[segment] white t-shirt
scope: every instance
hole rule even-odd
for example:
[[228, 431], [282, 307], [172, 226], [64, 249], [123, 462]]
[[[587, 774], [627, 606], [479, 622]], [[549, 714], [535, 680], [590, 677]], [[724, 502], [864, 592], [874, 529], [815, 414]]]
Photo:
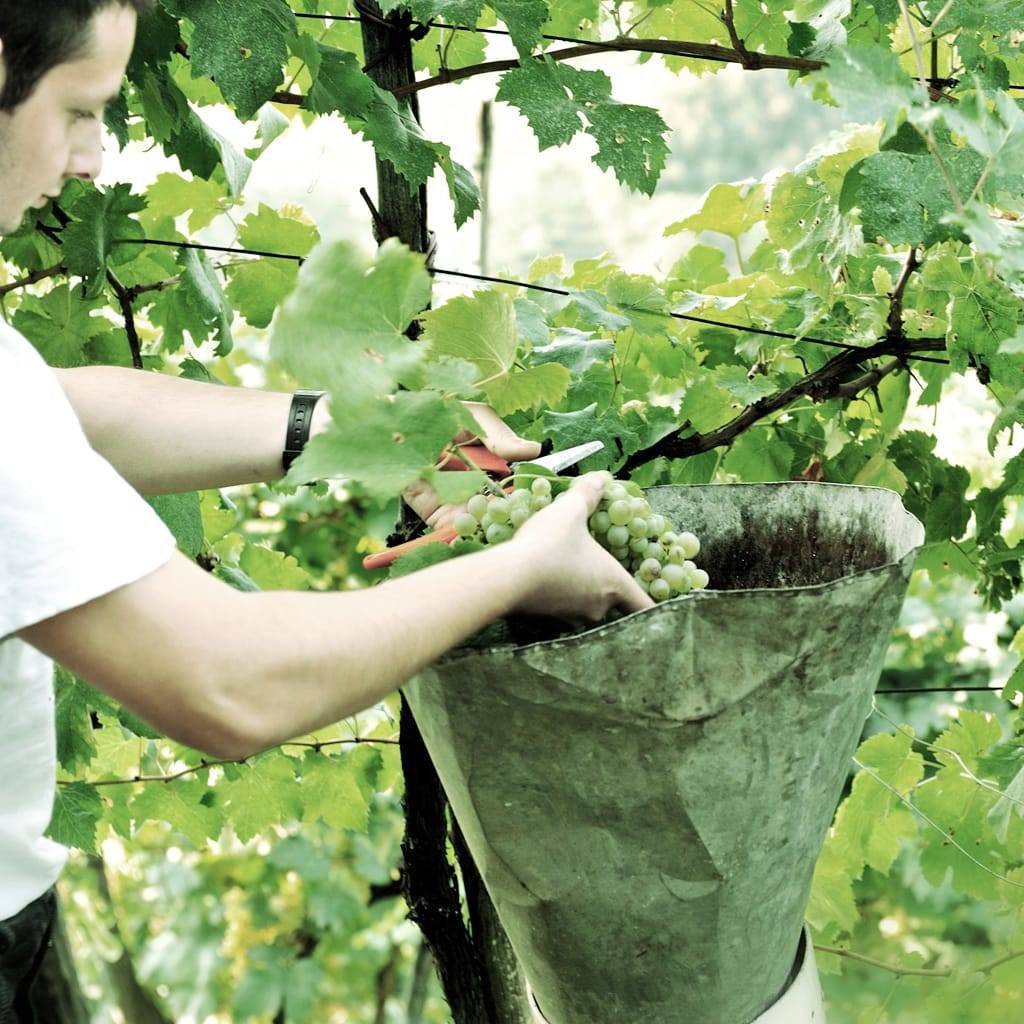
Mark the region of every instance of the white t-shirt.
[[67, 851], [43, 836], [51, 817], [56, 773], [56, 754], [52, 660], [13, 636], [17, 631], [143, 578], [170, 560], [175, 540], [148, 504], [90, 445], [54, 374], [27, 340], [0, 320], [0, 921], [14, 915], [52, 886], [63, 865]]

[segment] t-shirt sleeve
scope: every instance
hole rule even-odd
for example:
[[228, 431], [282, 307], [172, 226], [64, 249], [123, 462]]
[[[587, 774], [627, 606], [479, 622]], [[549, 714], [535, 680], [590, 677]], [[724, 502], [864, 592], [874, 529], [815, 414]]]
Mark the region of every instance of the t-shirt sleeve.
[[92, 449], [54, 374], [25, 340], [6, 329], [0, 341], [0, 608], [0, 639], [142, 578], [168, 562], [175, 548], [174, 538], [153, 510], [107, 461]]

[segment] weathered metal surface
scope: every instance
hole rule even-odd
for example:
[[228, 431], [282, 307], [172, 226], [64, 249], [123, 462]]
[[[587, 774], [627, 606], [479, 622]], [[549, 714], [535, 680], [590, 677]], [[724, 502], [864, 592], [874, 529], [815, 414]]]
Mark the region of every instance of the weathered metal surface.
[[837, 485], [781, 483], [653, 488], [650, 504], [705, 543], [698, 561], [711, 574], [711, 588], [574, 636], [527, 646], [458, 651], [408, 684], [408, 697], [472, 853], [545, 1017], [553, 1024], [748, 1024], [777, 999], [794, 962], [815, 861], [835, 810], [924, 531], [893, 491]]

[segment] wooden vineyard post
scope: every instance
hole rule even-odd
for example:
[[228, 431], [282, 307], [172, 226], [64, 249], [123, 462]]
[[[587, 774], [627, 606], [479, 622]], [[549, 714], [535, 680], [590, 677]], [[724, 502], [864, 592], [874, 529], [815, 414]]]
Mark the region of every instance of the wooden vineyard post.
[[[459, 840], [444, 791], [404, 697], [401, 718], [401, 757], [406, 782], [405, 805], [406, 831], [403, 843], [403, 895], [431, 953], [456, 1024], [528, 1024], [531, 1019], [524, 982], [518, 963], [469, 853]], [[367, 73], [382, 89], [394, 90], [415, 82], [410, 15], [397, 11], [386, 17], [373, 0], [358, 0]], [[370, 203], [377, 243], [394, 236], [415, 251], [428, 254], [428, 266], [432, 264], [431, 235], [428, 226], [426, 185], [412, 191], [391, 164], [376, 158], [378, 195], [376, 204]], [[449, 824], [456, 834], [455, 846], [469, 913], [470, 927], [464, 923], [455, 871], [446, 854]], [[408, 101], [412, 115], [419, 121], [418, 98], [413, 93]], [[416, 323], [409, 331], [411, 340], [419, 334]]]

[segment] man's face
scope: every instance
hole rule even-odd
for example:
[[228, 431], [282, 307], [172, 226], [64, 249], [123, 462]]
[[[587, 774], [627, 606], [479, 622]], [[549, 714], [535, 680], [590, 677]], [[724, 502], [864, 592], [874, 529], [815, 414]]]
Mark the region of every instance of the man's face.
[[[79, 58], [49, 70], [26, 101], [12, 111], [0, 111], [0, 234], [16, 231], [28, 209], [44, 205], [48, 196], [58, 196], [66, 180], [74, 177], [92, 179], [99, 174], [102, 163], [101, 131], [104, 106], [117, 96], [134, 41], [136, 15], [132, 7], [114, 3], [98, 12], [93, 19], [90, 44]], [[4, 72], [0, 65], [0, 84]]]

